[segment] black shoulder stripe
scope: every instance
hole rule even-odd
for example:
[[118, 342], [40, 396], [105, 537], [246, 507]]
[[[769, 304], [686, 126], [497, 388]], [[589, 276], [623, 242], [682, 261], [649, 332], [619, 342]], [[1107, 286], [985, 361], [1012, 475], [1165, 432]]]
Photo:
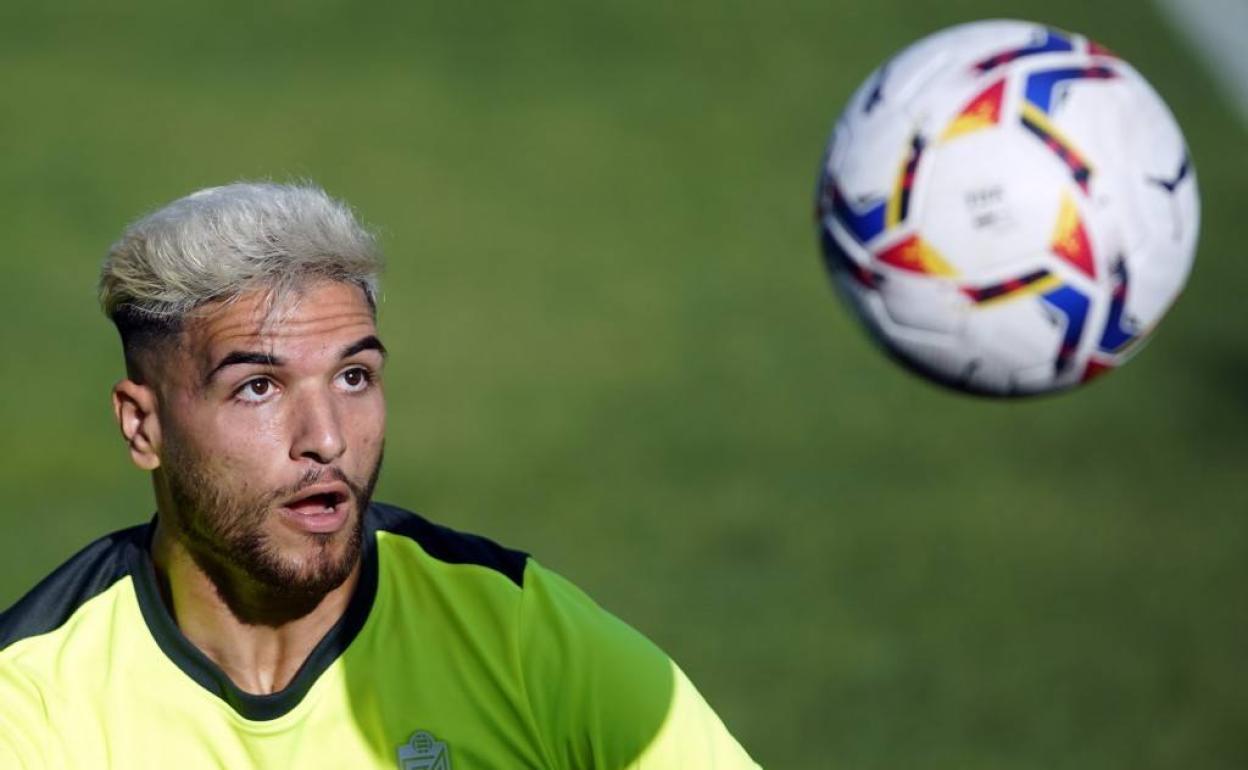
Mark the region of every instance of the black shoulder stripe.
[[374, 529], [404, 536], [416, 541], [429, 555], [441, 561], [456, 564], [473, 564], [490, 568], [500, 572], [518, 586], [523, 587], [525, 567], [528, 557], [527, 553], [504, 547], [484, 537], [461, 532], [432, 523], [415, 514], [390, 505], [375, 503], [370, 507], [371, 524]]
[[59, 567], [10, 608], [0, 615], [0, 650], [20, 640], [50, 632], [62, 626], [86, 601], [102, 593], [130, 572], [136, 550], [144, 548], [150, 533], [149, 525], [142, 525], [113, 533], [90, 544]]

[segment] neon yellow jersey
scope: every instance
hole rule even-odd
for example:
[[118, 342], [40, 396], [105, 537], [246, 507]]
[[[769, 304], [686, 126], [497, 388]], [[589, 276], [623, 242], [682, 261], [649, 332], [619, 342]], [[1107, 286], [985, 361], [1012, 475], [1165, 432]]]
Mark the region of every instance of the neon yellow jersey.
[[362, 576], [347, 611], [318, 646], [287, 689], [259, 697], [241, 691], [181, 634], [160, 598], [148, 548], [152, 525], [120, 531], [85, 548], [0, 617], [0, 768], [176, 768], [180, 770], [265, 768], [447, 770], [757, 768], [676, 666], [645, 638], [594, 604], [579, 590], [522, 553], [438, 526], [397, 508], [375, 504], [366, 512]]

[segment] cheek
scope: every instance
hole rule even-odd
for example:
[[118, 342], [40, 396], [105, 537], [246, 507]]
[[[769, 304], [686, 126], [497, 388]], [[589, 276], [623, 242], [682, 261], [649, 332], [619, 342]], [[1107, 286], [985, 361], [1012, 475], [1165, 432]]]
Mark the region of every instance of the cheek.
[[214, 432], [221, 443], [241, 454], [251, 454], [268, 452], [282, 445], [287, 435], [287, 421], [279, 409], [272, 406], [266, 407], [245, 407], [221, 410], [214, 421]]
[[267, 488], [269, 478], [277, 475], [275, 469], [286, 455], [283, 440], [283, 422], [280, 415], [260, 409], [226, 409], [217, 411], [197, 427], [197, 434], [194, 438], [201, 457], [206, 458], [217, 473], [219, 482], [223, 485], [244, 493]]
[[384, 399], [379, 396], [359, 405], [359, 408], [353, 409], [346, 423], [348, 431], [348, 445], [359, 447], [361, 459], [371, 459], [375, 457], [384, 441], [386, 414]]
[[386, 415], [384, 400], [378, 398], [373, 406], [362, 415], [357, 428], [358, 438], [362, 446], [373, 448], [380, 446], [384, 438]]

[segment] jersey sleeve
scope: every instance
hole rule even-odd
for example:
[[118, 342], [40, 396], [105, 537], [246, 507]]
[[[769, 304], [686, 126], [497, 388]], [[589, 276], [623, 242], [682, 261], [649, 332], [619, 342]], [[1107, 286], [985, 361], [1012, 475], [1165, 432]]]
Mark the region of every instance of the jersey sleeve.
[[43, 754], [42, 747], [46, 745], [48, 731], [47, 720], [43, 700], [37, 688], [12, 662], [0, 657], [0, 768], [12, 768], [16, 770], [41, 770], [49, 765]]
[[525, 575], [518, 643], [523, 684], [537, 732], [551, 767], [569, 770], [757, 770], [755, 765], [678, 667], [648, 639], [595, 604], [571, 583], [530, 560]]

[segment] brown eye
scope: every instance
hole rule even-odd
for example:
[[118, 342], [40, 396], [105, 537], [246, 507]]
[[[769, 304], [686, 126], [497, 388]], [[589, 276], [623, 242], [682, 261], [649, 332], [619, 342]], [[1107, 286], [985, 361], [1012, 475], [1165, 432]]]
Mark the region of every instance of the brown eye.
[[273, 394], [275, 387], [273, 381], [266, 377], [260, 377], [244, 382], [235, 393], [235, 398], [245, 402], [258, 403], [268, 400]]
[[350, 392], [360, 392], [366, 389], [371, 381], [371, 375], [369, 371], [361, 367], [357, 367], [346, 370], [339, 375], [341, 383], [346, 390]]

